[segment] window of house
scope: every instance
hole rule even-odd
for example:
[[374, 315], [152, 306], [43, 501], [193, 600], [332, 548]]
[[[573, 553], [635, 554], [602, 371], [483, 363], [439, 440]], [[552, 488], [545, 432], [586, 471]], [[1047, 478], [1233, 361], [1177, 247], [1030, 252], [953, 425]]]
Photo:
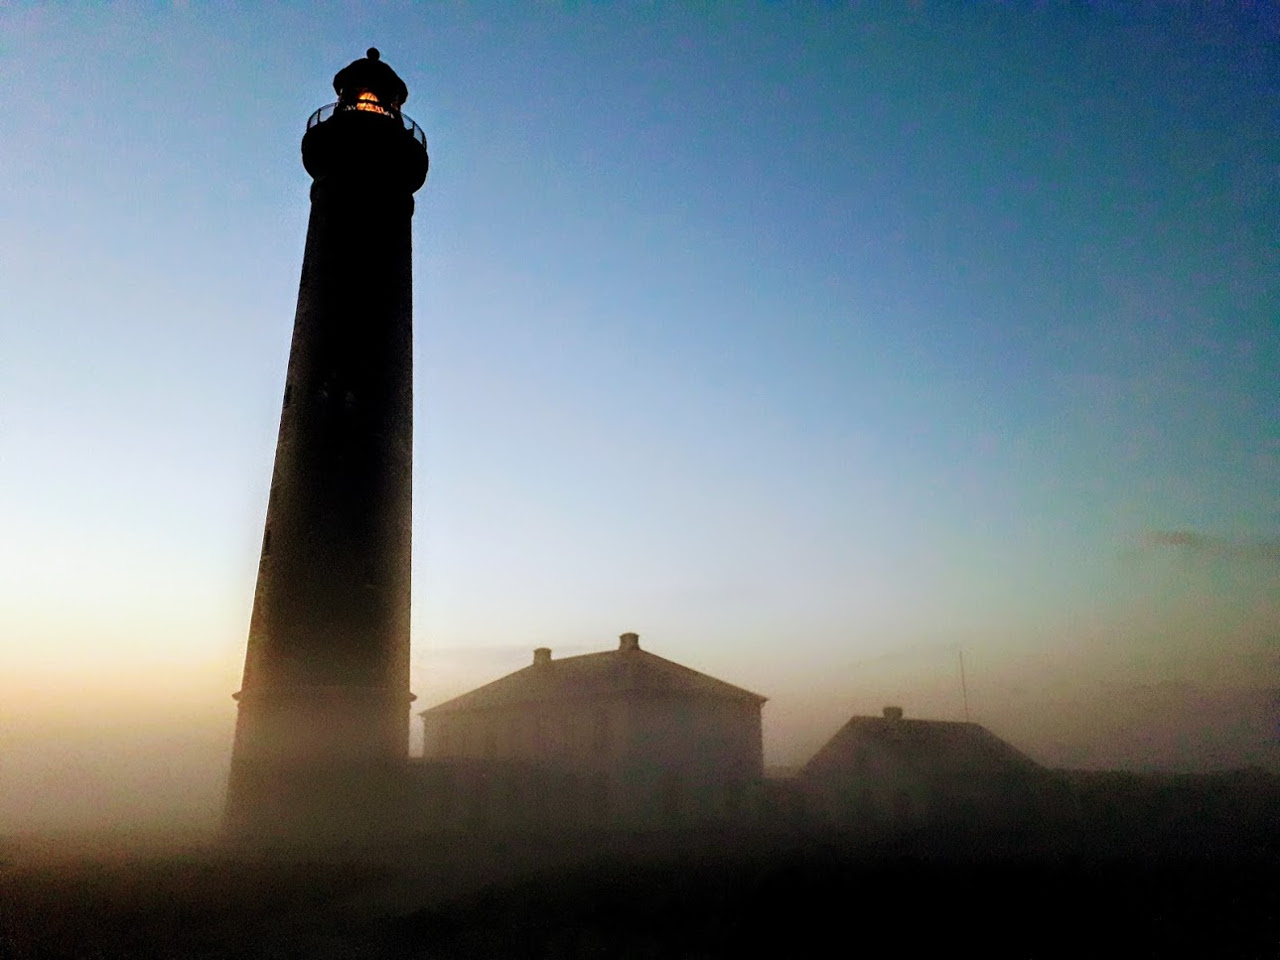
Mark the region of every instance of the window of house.
[[738, 781], [731, 780], [726, 783], [724, 796], [725, 804], [725, 812], [730, 818], [735, 818], [741, 814], [743, 807], [743, 801], [745, 790], [744, 785]]
[[660, 800], [663, 816], [669, 822], [678, 820], [682, 816], [683, 806], [683, 793], [682, 784], [679, 776], [673, 773], [666, 776], [663, 781]]
[[593, 748], [599, 752], [607, 752], [610, 748], [611, 735], [609, 714], [605, 711], [600, 711], [595, 718], [594, 736]]
[[905, 790], [900, 789], [893, 794], [893, 816], [899, 821], [905, 821], [910, 819], [913, 813], [913, 800], [910, 794]]
[[610, 795], [608, 774], [598, 773], [593, 778], [590, 784], [590, 814], [598, 820], [606, 819], [610, 812]]
[[439, 812], [442, 817], [448, 816], [453, 810], [455, 785], [452, 771], [446, 767], [441, 773], [439, 784]]
[[540, 753], [545, 754], [557, 753], [563, 748], [564, 734], [564, 722], [562, 717], [551, 715], [540, 715], [537, 721], [538, 739], [538, 748]]
[[483, 777], [474, 777], [469, 782], [469, 793], [466, 818], [468, 827], [472, 830], [483, 830], [488, 824], [488, 805], [490, 801], [490, 793], [488, 785]]

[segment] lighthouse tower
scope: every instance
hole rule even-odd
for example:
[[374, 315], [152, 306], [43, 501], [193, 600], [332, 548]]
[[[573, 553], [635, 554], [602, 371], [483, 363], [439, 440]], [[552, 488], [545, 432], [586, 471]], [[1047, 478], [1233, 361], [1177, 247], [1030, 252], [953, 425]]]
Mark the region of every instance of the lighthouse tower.
[[312, 178], [311, 208], [241, 689], [224, 824], [230, 835], [344, 840], [388, 827], [408, 752], [412, 437], [412, 313], [411, 224], [415, 191], [424, 183], [429, 161], [424, 134], [400, 109], [409, 92], [400, 77], [372, 50], [334, 76], [338, 100], [312, 114], [302, 141], [302, 162]]

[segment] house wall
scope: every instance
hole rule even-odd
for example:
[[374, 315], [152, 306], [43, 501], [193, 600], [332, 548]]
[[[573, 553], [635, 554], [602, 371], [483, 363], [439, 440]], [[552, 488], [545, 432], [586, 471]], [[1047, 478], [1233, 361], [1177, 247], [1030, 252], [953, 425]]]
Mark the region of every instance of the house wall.
[[[643, 829], [662, 829], [744, 817], [754, 808], [762, 776], [762, 737], [760, 707], [756, 703], [706, 698], [634, 697], [599, 700], [575, 700], [502, 709], [424, 714], [424, 760], [468, 765], [465, 791], [473, 802], [503, 808], [493, 796], [525, 793], [536, 778], [526, 771], [539, 767], [567, 775], [543, 786], [556, 791], [556, 822]], [[513, 778], [524, 786], [509, 786], [504, 778]], [[515, 763], [524, 773], [509, 773]]]
[[424, 715], [424, 759], [470, 759], [477, 760], [518, 759], [551, 762], [578, 769], [608, 765], [617, 753], [628, 723], [628, 714], [625, 703], [605, 701], [570, 701], [557, 704], [547, 704]]
[[621, 791], [618, 803], [630, 822], [658, 827], [685, 826], [736, 819], [750, 813], [763, 774], [760, 711], [758, 704], [727, 700], [654, 698], [633, 700], [629, 705], [625, 738], [618, 768]]
[[428, 833], [513, 832], [561, 832], [598, 826], [591, 816], [591, 782], [558, 767], [518, 760], [417, 760], [409, 762], [410, 801], [408, 818], [414, 830]]

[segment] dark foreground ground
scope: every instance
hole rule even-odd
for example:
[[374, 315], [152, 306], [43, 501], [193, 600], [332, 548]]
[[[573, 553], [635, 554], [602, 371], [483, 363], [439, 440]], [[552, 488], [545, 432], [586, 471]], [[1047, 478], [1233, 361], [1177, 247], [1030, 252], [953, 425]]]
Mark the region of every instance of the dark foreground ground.
[[161, 847], [140, 838], [73, 844], [68, 837], [10, 842], [0, 872], [0, 958], [271, 957], [628, 957], [987, 956], [1280, 957], [1280, 851], [1269, 825], [1145, 831], [1122, 823], [1070, 830], [940, 831], [890, 837], [846, 834], [686, 838], [666, 850], [639, 839], [476, 838], [413, 844], [367, 856], [245, 856], [193, 841]]

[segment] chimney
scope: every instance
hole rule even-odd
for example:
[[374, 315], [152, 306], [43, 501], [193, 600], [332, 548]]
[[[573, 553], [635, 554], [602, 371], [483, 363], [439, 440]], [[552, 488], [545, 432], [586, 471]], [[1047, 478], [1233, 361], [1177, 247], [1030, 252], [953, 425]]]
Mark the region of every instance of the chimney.
[[633, 632], [628, 632], [619, 636], [619, 651], [637, 651], [640, 649], [639, 642], [639, 635]]
[[551, 649], [546, 647], [540, 647], [533, 650], [533, 665], [549, 664], [551, 661]]
[[903, 708], [896, 706], [885, 706], [883, 709], [883, 718], [889, 721], [897, 721], [903, 719]]

